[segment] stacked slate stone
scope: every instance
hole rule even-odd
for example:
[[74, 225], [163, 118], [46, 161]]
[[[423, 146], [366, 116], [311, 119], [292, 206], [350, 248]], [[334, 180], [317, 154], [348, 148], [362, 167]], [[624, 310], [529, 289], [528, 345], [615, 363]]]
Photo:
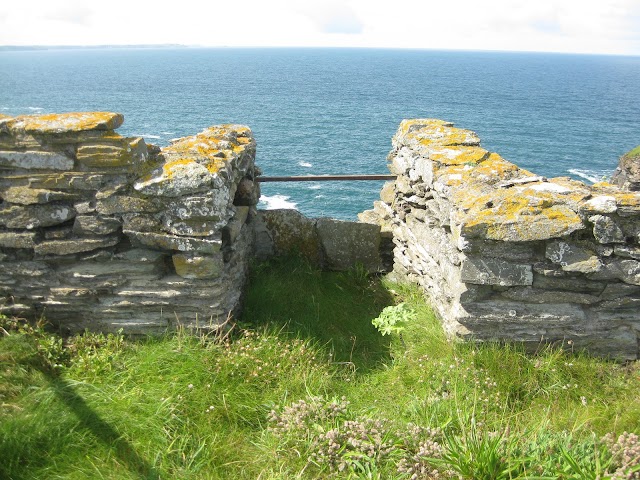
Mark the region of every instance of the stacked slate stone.
[[448, 334], [481, 341], [494, 340], [521, 342], [534, 349], [544, 342], [554, 342], [623, 360], [638, 358], [640, 327], [640, 194], [623, 191], [611, 184], [601, 183], [590, 186], [567, 178], [546, 179], [527, 171], [480, 147], [480, 140], [474, 132], [456, 128], [449, 122], [428, 120], [403, 120], [393, 140], [389, 169], [399, 177], [385, 186], [373, 210], [361, 214], [360, 220], [377, 224], [394, 235], [394, 275], [419, 284], [433, 301]]
[[212, 127], [195, 136], [176, 140], [163, 150], [147, 144], [140, 138], [126, 138], [113, 131], [123, 123], [123, 115], [99, 112], [0, 118], [0, 313], [44, 318], [72, 332], [88, 328], [110, 332], [122, 328], [128, 334], [158, 333], [177, 323], [205, 328], [224, 322], [230, 312], [237, 308], [245, 279], [252, 238], [251, 228], [243, 228], [259, 195], [253, 183], [255, 144], [249, 128], [236, 125]]

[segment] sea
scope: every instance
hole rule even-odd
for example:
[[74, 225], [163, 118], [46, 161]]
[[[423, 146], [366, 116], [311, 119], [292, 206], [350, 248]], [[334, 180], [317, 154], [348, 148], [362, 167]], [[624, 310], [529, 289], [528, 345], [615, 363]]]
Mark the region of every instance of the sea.
[[[194, 134], [209, 126], [222, 123], [238, 123], [250, 126], [257, 141], [257, 163], [266, 175], [385, 174], [391, 138], [403, 118], [441, 118], [478, 133], [484, 147], [535, 173], [546, 177], [569, 176], [590, 183], [610, 177], [622, 154], [640, 144], [640, 56], [601, 56], [561, 54], [418, 50], [311, 48], [121, 48], [0, 50], [0, 113], [8, 115], [52, 113], [75, 111], [112, 111], [124, 114], [126, 120], [119, 133], [144, 137], [147, 142], [163, 146], [175, 138]], [[294, 208], [311, 217], [327, 216], [352, 220], [380, 197], [381, 181], [262, 184], [261, 208]]]

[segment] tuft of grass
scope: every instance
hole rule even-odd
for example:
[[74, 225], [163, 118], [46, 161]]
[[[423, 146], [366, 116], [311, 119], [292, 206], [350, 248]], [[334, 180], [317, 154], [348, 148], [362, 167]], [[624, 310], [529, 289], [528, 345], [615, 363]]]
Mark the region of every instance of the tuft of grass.
[[[532, 356], [517, 346], [464, 344], [446, 339], [436, 317], [417, 289], [358, 273], [322, 273], [296, 258], [255, 266], [242, 317], [229, 336], [198, 337], [179, 330], [163, 337], [132, 341], [120, 335], [86, 334], [63, 339], [46, 331], [45, 327], [0, 317], [0, 478], [14, 480], [55, 478], [158, 479], [421, 478], [640, 478], [640, 367], [637, 362], [623, 365], [547, 347]], [[400, 328], [383, 337], [372, 324], [389, 305], [406, 305], [386, 312], [410, 312]]]
[[639, 156], [640, 156], [640, 145], [639, 145], [627, 153], [626, 156], [632, 157]]

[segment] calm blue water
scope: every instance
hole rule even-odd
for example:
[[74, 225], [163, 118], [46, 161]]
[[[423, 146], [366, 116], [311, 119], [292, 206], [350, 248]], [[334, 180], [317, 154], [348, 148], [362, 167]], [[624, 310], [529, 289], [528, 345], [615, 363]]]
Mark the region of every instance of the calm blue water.
[[[519, 53], [332, 49], [188, 49], [119, 49], [0, 52], [0, 113], [15, 114], [94, 110], [115, 111], [125, 114], [125, 124], [118, 130], [125, 135], [142, 135], [150, 142], [164, 145], [172, 138], [193, 134], [212, 124], [234, 122], [250, 125], [258, 142], [257, 162], [267, 175], [386, 173], [386, 160], [391, 138], [402, 118], [437, 117], [478, 132], [485, 147], [538, 174], [549, 176], [570, 176], [597, 179], [612, 172], [619, 156], [640, 143], [640, 57], [589, 56]], [[351, 219], [378, 198], [381, 182], [264, 184], [264, 203], [274, 206], [289, 203], [310, 216], [326, 215]]]

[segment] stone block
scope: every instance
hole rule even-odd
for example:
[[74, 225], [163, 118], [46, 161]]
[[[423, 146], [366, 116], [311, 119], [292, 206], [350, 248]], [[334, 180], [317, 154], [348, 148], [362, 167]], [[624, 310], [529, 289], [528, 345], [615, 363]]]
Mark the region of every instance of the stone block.
[[313, 265], [323, 265], [320, 240], [315, 227], [315, 221], [304, 216], [300, 212], [290, 209], [258, 210], [256, 233], [256, 249], [260, 257], [264, 258], [273, 255], [278, 256], [294, 254], [298, 254], [309, 260]]
[[234, 216], [222, 230], [222, 239], [224, 245], [231, 245], [235, 242], [247, 220], [250, 209], [248, 206], [239, 206], [235, 208], [236, 211]]
[[31, 115], [25, 115], [12, 118], [5, 122], [0, 129], [13, 134], [28, 133], [42, 135], [50, 135], [61, 134], [71, 132], [81, 132], [97, 130], [113, 130], [118, 128], [123, 123], [124, 119], [123, 115], [115, 113], [105, 112], [72, 112], [74, 113]]
[[629, 259], [622, 259], [614, 258], [605, 262], [603, 268], [597, 272], [589, 275], [589, 278], [596, 280], [620, 280], [626, 283], [634, 285], [640, 285], [640, 261]]
[[27, 178], [31, 188], [36, 188], [77, 191], [78, 193], [93, 192], [114, 184], [126, 184], [128, 181], [128, 176], [117, 173], [109, 174], [86, 172], [62, 172], [58, 173], [45, 173], [29, 174]]
[[544, 259], [545, 245], [544, 241], [532, 242], [520, 242], [516, 243], [510, 242], [504, 242], [472, 238], [465, 241], [459, 244], [460, 250], [464, 252], [479, 256], [497, 258], [518, 263], [533, 263]]
[[48, 204], [44, 205], [12, 206], [0, 209], [0, 225], [12, 229], [31, 229], [39, 227], [45, 227], [57, 225], [65, 222], [74, 218], [76, 214], [75, 210], [69, 205], [65, 204]]
[[110, 215], [128, 213], [152, 213], [160, 211], [162, 207], [160, 203], [154, 199], [147, 199], [133, 196], [123, 195], [115, 195], [96, 202], [96, 211], [102, 215]]
[[514, 301], [526, 303], [551, 304], [571, 304], [588, 305], [595, 304], [601, 301], [600, 297], [586, 293], [563, 290], [554, 291], [534, 288], [528, 286], [526, 287], [516, 287], [510, 288], [501, 293], [501, 297]]
[[211, 255], [181, 254], [174, 254], [172, 258], [174, 267], [177, 274], [182, 277], [195, 279], [206, 278], [216, 278], [220, 276], [224, 268], [224, 264], [222, 254]]
[[76, 155], [79, 165], [91, 168], [105, 168], [124, 167], [134, 163], [134, 158], [130, 151], [123, 147], [110, 145], [92, 145], [88, 146], [79, 146]]
[[107, 236], [100, 238], [80, 238], [61, 240], [44, 241], [35, 246], [34, 250], [37, 254], [44, 255], [68, 255], [95, 250], [101, 248], [105, 248], [115, 246], [120, 240], [120, 236]]
[[197, 252], [211, 254], [219, 252], [221, 248], [222, 240], [217, 238], [196, 238], [149, 232], [140, 232], [123, 229], [124, 234], [128, 236], [133, 244], [137, 245], [165, 250], [173, 250], [183, 252]]
[[96, 216], [81, 215], [76, 217], [74, 222], [73, 231], [75, 234], [80, 236], [87, 235], [105, 235], [117, 232], [122, 226], [121, 222], [115, 218]]
[[31, 278], [38, 277], [49, 278], [53, 277], [53, 271], [47, 263], [43, 261], [5, 261], [2, 265], [2, 274], [14, 277], [26, 277]]
[[617, 212], [617, 207], [616, 198], [612, 196], [606, 195], [598, 195], [586, 201], [582, 206], [582, 211], [587, 214], [608, 214]]
[[[493, 207], [482, 208], [471, 210], [462, 215], [458, 212], [456, 221], [460, 224], [462, 234], [467, 237], [476, 237], [509, 242], [537, 241], [566, 236], [585, 227], [578, 215], [568, 207], [563, 205], [555, 205], [544, 208], [532, 206], [527, 202], [514, 197], [514, 205], [502, 207], [495, 211]], [[500, 205], [500, 199], [491, 199], [485, 205]], [[524, 204], [521, 209], [519, 205], [520, 201]], [[479, 206], [483, 204], [476, 199]]]
[[625, 243], [625, 236], [622, 230], [615, 221], [611, 217], [602, 215], [594, 215], [589, 217], [589, 221], [593, 224], [593, 233], [595, 238], [598, 242], [603, 244], [614, 243]]
[[260, 187], [260, 183], [245, 177], [239, 183], [237, 187], [233, 201], [234, 206], [249, 207], [257, 205], [259, 201], [261, 193]]
[[17, 186], [15, 187], [11, 187], [1, 192], [0, 191], [0, 196], [4, 201], [15, 204], [24, 205], [44, 204], [46, 203], [58, 201], [71, 201], [79, 199], [79, 195], [65, 192], [31, 188], [24, 186]]
[[193, 161], [189, 162], [176, 160], [178, 161], [166, 163], [161, 169], [155, 170], [152, 174], [139, 180], [134, 184], [134, 188], [145, 195], [152, 196], [178, 197], [198, 193], [204, 193], [210, 191], [214, 185], [214, 180], [213, 176], [205, 166]]
[[[601, 294], [607, 285], [606, 282], [591, 280], [587, 279], [584, 275], [568, 273], [561, 270], [551, 270], [541, 274], [539, 267], [534, 267], [533, 288], [552, 291], [567, 291], [579, 293], [586, 293], [597, 296]], [[557, 273], [557, 275], [552, 275], [551, 272]]]
[[66, 155], [59, 153], [40, 151], [15, 152], [11, 151], [0, 151], [0, 167], [8, 167], [20, 169], [58, 170], [62, 171], [74, 169], [74, 160]]
[[162, 218], [164, 229], [168, 232], [176, 235], [193, 236], [208, 236], [220, 231], [233, 214], [229, 196], [219, 191], [213, 191], [202, 195], [182, 197], [168, 202], [163, 210]]
[[123, 230], [143, 232], [152, 232], [161, 233], [161, 227], [162, 223], [158, 215], [148, 214], [141, 214], [131, 213], [122, 215], [123, 225]]
[[533, 274], [531, 265], [517, 264], [494, 258], [488, 258], [473, 256], [468, 256], [462, 261], [461, 270], [461, 281], [469, 283], [483, 285], [516, 286], [519, 285], [532, 285], [533, 281]]
[[370, 272], [380, 272], [382, 267], [379, 254], [380, 244], [380, 228], [375, 225], [353, 222], [347, 222], [326, 218], [319, 218], [316, 223], [316, 227], [325, 256], [328, 268], [335, 270], [348, 270], [360, 265]]
[[536, 336], [540, 342], [553, 331], [570, 333], [584, 328], [586, 316], [582, 307], [574, 304], [526, 304], [519, 302], [495, 300], [489, 300], [466, 305], [464, 312], [458, 312], [457, 320], [472, 332], [474, 337], [488, 339], [518, 340], [523, 335]]
[[547, 244], [545, 255], [551, 261], [561, 266], [562, 270], [569, 272], [590, 273], [595, 273], [602, 269], [603, 264], [596, 252], [569, 242], [561, 241], [554, 241]]
[[624, 245], [616, 245], [614, 248], [614, 253], [616, 256], [629, 258], [637, 260], [640, 260], [640, 247], [636, 246]]
[[615, 299], [619, 298], [633, 295], [640, 296], [640, 286], [632, 285], [624, 283], [614, 282], [612, 283], [608, 283], [605, 288], [600, 295], [600, 298], [607, 300]]
[[78, 279], [81, 283], [90, 284], [92, 288], [109, 288], [118, 286], [126, 282], [130, 282], [140, 277], [146, 282], [158, 277], [165, 273], [164, 259], [166, 255], [161, 252], [144, 249], [131, 249], [114, 255], [107, 261], [84, 261], [61, 267], [59, 272], [66, 279]]
[[0, 232], [0, 248], [19, 248], [30, 249], [34, 248], [35, 244], [36, 237], [36, 233], [32, 232]]
[[44, 234], [44, 240], [57, 240], [66, 239], [71, 237], [73, 233], [73, 227], [68, 225], [61, 225], [59, 226], [49, 227], [45, 229]]

